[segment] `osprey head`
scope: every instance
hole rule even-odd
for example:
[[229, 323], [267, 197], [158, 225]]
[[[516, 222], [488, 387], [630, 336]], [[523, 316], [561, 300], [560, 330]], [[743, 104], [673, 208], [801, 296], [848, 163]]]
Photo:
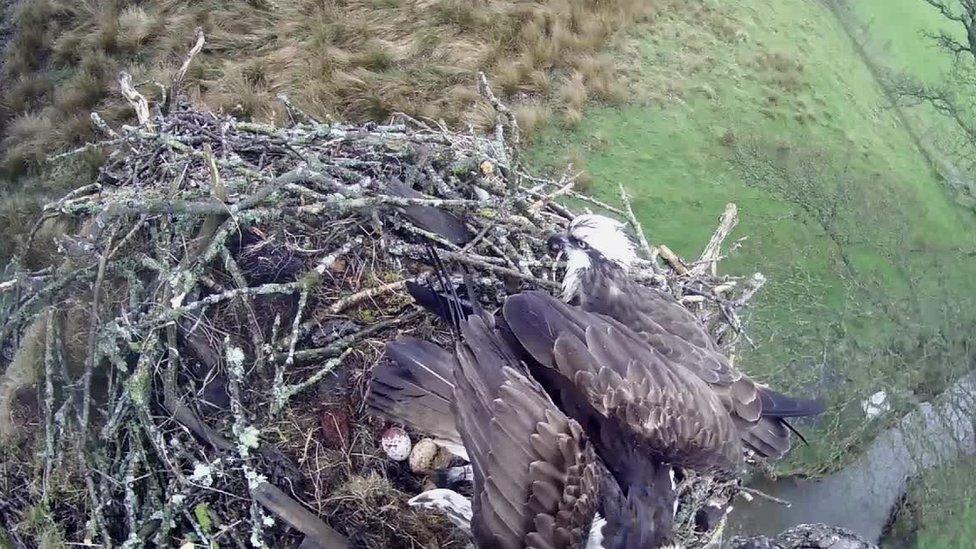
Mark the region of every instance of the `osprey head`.
[[579, 290], [581, 273], [595, 266], [605, 265], [628, 269], [637, 259], [635, 245], [630, 236], [625, 232], [623, 223], [602, 215], [588, 214], [578, 216], [571, 221], [565, 233], [558, 234], [549, 238], [547, 244], [553, 253], [565, 252], [567, 259], [567, 269], [563, 283], [563, 298], [567, 300], [572, 299]]

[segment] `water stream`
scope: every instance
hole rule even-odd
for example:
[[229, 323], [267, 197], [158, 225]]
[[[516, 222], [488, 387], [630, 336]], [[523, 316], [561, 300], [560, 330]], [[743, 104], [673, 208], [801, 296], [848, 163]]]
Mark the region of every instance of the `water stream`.
[[800, 480], [789, 478], [776, 481], [762, 480], [751, 483], [752, 487], [792, 503], [790, 507], [763, 499], [757, 498], [750, 502], [739, 500], [731, 514], [728, 532], [732, 535], [774, 535], [797, 524], [821, 522], [848, 528], [871, 542], [877, 543], [892, 512], [906, 488], [908, 480], [922, 470], [949, 463], [963, 456], [976, 455], [976, 374], [971, 374], [958, 381], [931, 403], [924, 403], [901, 419], [897, 425], [879, 435], [865, 453], [843, 470], [817, 481]]

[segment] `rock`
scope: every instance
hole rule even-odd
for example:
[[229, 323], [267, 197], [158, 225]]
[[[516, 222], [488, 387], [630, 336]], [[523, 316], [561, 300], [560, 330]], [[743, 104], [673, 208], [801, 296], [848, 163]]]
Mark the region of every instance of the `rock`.
[[843, 528], [822, 524], [801, 524], [786, 531], [773, 538], [765, 536], [758, 536], [750, 538], [734, 538], [729, 545], [733, 549], [877, 549], [876, 545], [867, 542], [852, 532]]
[[399, 427], [390, 427], [383, 432], [381, 439], [381, 446], [389, 458], [395, 461], [402, 461], [408, 459], [411, 451], [411, 442], [409, 437], [405, 431]]

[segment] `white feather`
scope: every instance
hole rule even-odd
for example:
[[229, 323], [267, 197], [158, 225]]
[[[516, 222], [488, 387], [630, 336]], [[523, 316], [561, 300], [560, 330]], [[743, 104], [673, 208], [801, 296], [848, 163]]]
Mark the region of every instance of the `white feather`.
[[454, 524], [466, 532], [470, 534], [472, 515], [471, 500], [452, 490], [439, 488], [425, 491], [407, 501], [409, 505], [443, 513]]
[[584, 271], [591, 267], [591, 260], [587, 253], [581, 250], [571, 247], [566, 248], [567, 258], [567, 266], [562, 285], [563, 294], [562, 296], [565, 301], [571, 300], [577, 293], [580, 289], [580, 278]]
[[585, 546], [585, 549], [603, 549], [603, 528], [607, 523], [606, 519], [596, 513], [591, 525]]
[[616, 263], [626, 270], [638, 259], [634, 243], [624, 230], [624, 224], [614, 219], [605, 216], [593, 214], [587, 214], [574, 218], [569, 227], [569, 235], [584, 242], [591, 248], [597, 251], [605, 258]]

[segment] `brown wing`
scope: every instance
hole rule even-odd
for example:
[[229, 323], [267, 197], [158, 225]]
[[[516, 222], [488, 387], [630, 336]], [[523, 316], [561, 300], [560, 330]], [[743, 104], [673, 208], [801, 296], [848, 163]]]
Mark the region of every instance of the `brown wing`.
[[374, 369], [366, 402], [372, 412], [460, 447], [461, 443], [451, 406], [454, 391], [453, 374], [455, 355], [435, 344], [410, 337], [402, 337], [386, 345], [388, 360]]
[[[504, 318], [523, 346], [541, 365], [555, 370], [569, 380], [589, 406], [614, 426], [621, 426], [658, 460], [696, 468], [736, 469], [742, 461], [742, 450], [733, 420], [714, 391], [695, 374], [666, 360], [629, 329], [602, 316], [569, 306], [542, 292], [528, 292], [508, 298], [504, 307]], [[581, 417], [587, 414], [587, 409], [567, 402], [578, 411], [569, 415]], [[589, 427], [588, 431], [605, 429], [599, 425]], [[614, 457], [600, 452], [605, 461]], [[614, 441], [600, 441], [609, 446]], [[573, 394], [563, 400], [572, 401]]]
[[790, 450], [790, 431], [776, 418], [763, 416], [771, 412], [764, 409], [760, 387], [752, 380], [731, 366], [724, 355], [694, 345], [676, 336], [663, 331], [656, 333], [644, 333], [649, 344], [670, 360], [693, 371], [711, 386], [733, 418], [742, 439], [749, 447], [764, 457], [775, 459], [781, 459]]
[[790, 448], [790, 432], [781, 418], [820, 413], [823, 407], [815, 401], [795, 399], [781, 395], [759, 385], [732, 366], [725, 355], [720, 352], [712, 339], [698, 320], [676, 300], [660, 291], [640, 285], [623, 275], [594, 270], [595, 279], [586, 284], [581, 304], [585, 309], [607, 315], [634, 331], [670, 362], [692, 371], [712, 388], [731, 415], [743, 441], [752, 449], [761, 455], [775, 459], [782, 458]]
[[458, 426], [474, 470], [474, 483], [472, 533], [478, 546], [508, 548], [534, 547], [543, 548], [578, 547], [585, 540], [596, 511], [599, 486], [596, 458], [588, 446], [581, 427], [558, 410], [539, 385], [524, 375], [518, 362], [494, 329], [480, 317], [472, 316], [462, 327], [462, 341], [457, 345], [458, 367], [455, 371], [456, 386], [454, 396]]
[[582, 286], [580, 305], [586, 310], [607, 314], [639, 333], [645, 331], [655, 333], [661, 330], [681, 338], [699, 347], [715, 351], [720, 350], [700, 321], [671, 295], [635, 282], [623, 273], [612, 273], [599, 269], [591, 269], [594, 280]]

